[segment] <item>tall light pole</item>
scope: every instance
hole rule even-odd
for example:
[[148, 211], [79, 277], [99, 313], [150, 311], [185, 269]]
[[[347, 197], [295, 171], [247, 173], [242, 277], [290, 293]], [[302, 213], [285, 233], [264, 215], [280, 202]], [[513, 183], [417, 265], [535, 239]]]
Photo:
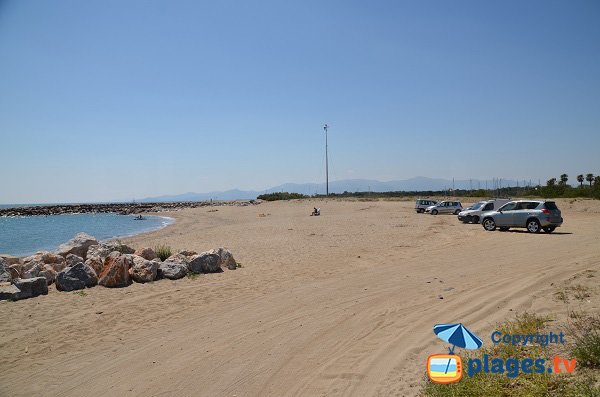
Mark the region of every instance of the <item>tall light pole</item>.
[[328, 182], [328, 140], [327, 136], [328, 128], [329, 128], [327, 124], [325, 124], [323, 128], [324, 128], [326, 141], [326, 146], [325, 144], [326, 152], [326, 195], [327, 197], [329, 193]]

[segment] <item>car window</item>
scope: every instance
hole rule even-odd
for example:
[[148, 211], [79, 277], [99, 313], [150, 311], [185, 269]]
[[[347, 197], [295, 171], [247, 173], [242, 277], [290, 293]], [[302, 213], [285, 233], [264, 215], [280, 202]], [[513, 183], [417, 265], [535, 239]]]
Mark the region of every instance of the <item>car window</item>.
[[516, 205], [514, 209], [515, 210], [521, 210], [526, 209], [526, 203], [520, 202], [518, 203], [516, 203]]
[[527, 202], [526, 205], [526, 209], [534, 209], [538, 207], [539, 205], [539, 203], [537, 202]]
[[558, 208], [555, 203], [556, 202], [545, 202], [545, 208], [549, 210], [558, 210]]
[[483, 211], [489, 211], [494, 209], [494, 203], [489, 203], [487, 204], [486, 204], [482, 210]]
[[514, 211], [517, 206], [517, 203], [511, 202], [512, 203], [508, 203], [500, 208], [499, 211]]

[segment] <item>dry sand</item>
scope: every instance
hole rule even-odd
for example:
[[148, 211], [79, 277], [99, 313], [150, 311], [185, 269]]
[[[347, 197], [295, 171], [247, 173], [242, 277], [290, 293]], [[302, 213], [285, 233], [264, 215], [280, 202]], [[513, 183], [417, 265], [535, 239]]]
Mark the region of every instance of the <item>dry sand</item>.
[[[0, 302], [0, 396], [93, 396], [104, 395], [161, 396], [256, 396], [417, 395], [423, 380], [425, 360], [430, 353], [444, 353], [447, 346], [433, 335], [432, 326], [437, 323], [462, 322], [489, 343], [489, 333], [497, 322], [510, 318], [518, 311], [565, 314], [567, 307], [552, 297], [559, 287], [580, 281], [588, 284], [593, 296], [576, 304], [587, 311], [599, 311], [597, 283], [600, 267], [600, 201], [559, 201], [566, 223], [552, 235], [521, 232], [485, 232], [480, 225], [463, 225], [453, 216], [417, 215], [413, 210], [413, 201], [313, 201], [271, 202], [249, 207], [219, 207], [215, 213], [206, 208], [188, 209], [173, 213], [177, 223], [162, 230], [127, 240], [134, 246], [163, 244], [200, 251], [220, 246], [231, 248], [242, 269], [175, 281], [162, 281], [120, 289], [92, 288], [84, 294], [57, 292], [52, 285], [50, 295], [17, 302]], [[313, 205], [322, 207], [322, 217], [308, 217]]]

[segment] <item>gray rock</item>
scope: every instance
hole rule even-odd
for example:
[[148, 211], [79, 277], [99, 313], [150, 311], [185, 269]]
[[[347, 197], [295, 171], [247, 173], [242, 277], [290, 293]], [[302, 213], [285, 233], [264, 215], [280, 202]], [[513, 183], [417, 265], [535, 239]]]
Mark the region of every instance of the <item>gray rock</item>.
[[160, 262], [153, 261], [147, 260], [140, 256], [133, 255], [133, 265], [130, 267], [129, 272], [130, 275], [133, 280], [139, 283], [151, 282], [155, 280], [157, 276], [157, 273]]
[[187, 275], [188, 271], [187, 264], [183, 263], [165, 261], [159, 264], [158, 271], [158, 278], [165, 278], [174, 280], [183, 278]]
[[79, 263], [83, 263], [85, 261], [82, 257], [72, 254], [68, 254], [65, 259], [66, 259], [66, 267], [72, 267]]
[[85, 259], [86, 258], [89, 247], [95, 245], [99, 244], [97, 240], [93, 237], [85, 233], [78, 233], [74, 238], [63, 244], [58, 247], [57, 254], [65, 257], [69, 254], [73, 254], [81, 257]]
[[14, 264], [16, 265], [11, 265], [9, 268], [10, 274], [11, 272], [12, 279], [21, 278], [22, 276], [22, 264]]
[[157, 256], [155, 252], [152, 248], [146, 247], [144, 247], [137, 250], [136, 250], [134, 254], [147, 260], [151, 261], [157, 258]]
[[10, 283], [6, 282], [2, 282], [1, 284], [0, 282], [0, 301], [3, 300], [17, 300], [19, 295], [21, 291], [14, 285]]
[[109, 247], [108, 245], [104, 243], [99, 243], [101, 244], [94, 245], [89, 247], [87, 254], [87, 258], [86, 259], [91, 257], [95, 257], [101, 260], [102, 261], [113, 251], [113, 247]]
[[0, 258], [4, 259], [9, 266], [12, 265], [21, 263], [19, 257], [17, 257], [10, 255], [2, 254], [1, 256], [0, 254]]
[[12, 280], [12, 276], [10, 270], [9, 263], [8, 265], [7, 261], [0, 257], [0, 282], [9, 282], [9, 284]]
[[189, 270], [194, 273], [213, 273], [222, 271], [220, 264], [221, 259], [219, 255], [215, 253], [208, 252], [204, 252], [197, 255], [192, 256], [189, 261], [188, 266]]
[[55, 281], [57, 273], [54, 268], [50, 265], [46, 264], [38, 273], [38, 277], [45, 277], [48, 285], [52, 284]]
[[187, 266], [190, 260], [190, 258], [180, 253], [171, 256], [164, 261], [164, 262], [168, 262], [184, 264]]
[[237, 268], [237, 264], [230, 250], [226, 248], [220, 247], [220, 248], [208, 250], [207, 253], [215, 254], [219, 255], [220, 260], [219, 261], [219, 266], [224, 266], [231, 270], [235, 270]]
[[136, 250], [131, 247], [117, 241], [112, 241], [105, 244], [111, 249], [111, 252], [117, 251], [123, 254], [134, 254]]
[[36, 278], [24, 279], [17, 279], [13, 280], [14, 285], [21, 291], [16, 295], [16, 299], [24, 299], [48, 294], [48, 286], [47, 281], [45, 277], [34, 277]]
[[91, 267], [81, 262], [71, 267], [68, 267], [57, 274], [56, 281], [56, 286], [59, 291], [72, 291], [95, 286], [97, 284], [98, 280], [96, 273]]

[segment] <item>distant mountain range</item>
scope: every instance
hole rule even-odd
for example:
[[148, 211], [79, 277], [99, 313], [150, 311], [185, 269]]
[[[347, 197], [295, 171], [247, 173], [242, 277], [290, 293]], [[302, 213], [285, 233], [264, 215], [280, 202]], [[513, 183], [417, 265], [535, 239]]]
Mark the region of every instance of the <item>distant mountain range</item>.
[[[332, 181], [328, 184], [330, 193], [337, 193], [363, 191], [381, 192], [396, 191], [437, 191], [449, 189], [471, 189], [486, 188], [486, 181], [478, 180], [450, 180], [438, 178], [419, 177], [409, 179], [384, 182], [366, 179], [355, 179]], [[287, 183], [260, 191], [251, 190], [247, 191], [236, 189], [204, 193], [195, 193], [191, 192], [175, 195], [167, 195], [142, 199], [141, 202], [201, 201], [213, 199], [218, 200], [254, 199], [261, 194], [277, 192], [290, 192], [312, 195], [316, 193], [325, 194], [325, 183], [306, 183], [302, 184], [292, 183]], [[501, 179], [502, 187], [517, 185], [517, 180]], [[490, 189], [494, 187], [492, 181], [487, 182]]]

